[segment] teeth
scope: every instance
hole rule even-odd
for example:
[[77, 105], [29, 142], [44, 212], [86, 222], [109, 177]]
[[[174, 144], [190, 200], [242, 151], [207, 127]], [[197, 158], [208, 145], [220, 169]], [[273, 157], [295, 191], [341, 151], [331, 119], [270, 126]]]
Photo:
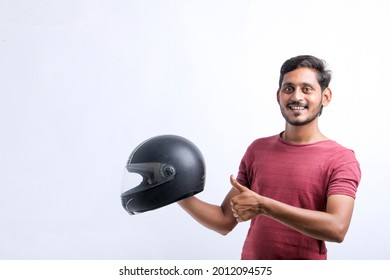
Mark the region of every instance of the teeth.
[[306, 107], [296, 106], [291, 106], [289, 107], [293, 110], [304, 110], [305, 108]]

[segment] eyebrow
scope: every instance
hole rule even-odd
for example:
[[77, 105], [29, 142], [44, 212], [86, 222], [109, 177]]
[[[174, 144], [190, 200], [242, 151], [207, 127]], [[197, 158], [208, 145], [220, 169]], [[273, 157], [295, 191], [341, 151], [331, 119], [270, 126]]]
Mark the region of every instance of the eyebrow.
[[[291, 82], [287, 82], [287, 83], [282, 84], [282, 87], [289, 86], [294, 86], [298, 85]], [[298, 84], [301, 85], [305, 87], [308, 86], [314, 88], [314, 85], [309, 83], [303, 82], [305, 83], [302, 83]]]

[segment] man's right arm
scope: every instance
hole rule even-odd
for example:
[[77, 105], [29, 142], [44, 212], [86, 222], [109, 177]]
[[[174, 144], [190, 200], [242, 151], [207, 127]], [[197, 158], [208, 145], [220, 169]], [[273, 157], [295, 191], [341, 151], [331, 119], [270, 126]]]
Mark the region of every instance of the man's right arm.
[[230, 202], [232, 197], [240, 193], [233, 187], [226, 196], [221, 206], [210, 204], [203, 201], [194, 196], [184, 199], [178, 202], [179, 205], [197, 221], [204, 226], [223, 235], [228, 234], [237, 224], [236, 218], [233, 215]]

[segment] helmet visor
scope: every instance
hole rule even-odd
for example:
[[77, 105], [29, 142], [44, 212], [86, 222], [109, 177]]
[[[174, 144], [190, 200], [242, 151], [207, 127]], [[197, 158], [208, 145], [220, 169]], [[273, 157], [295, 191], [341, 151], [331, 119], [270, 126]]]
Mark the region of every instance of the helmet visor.
[[174, 179], [176, 174], [176, 170], [174, 166], [169, 164], [156, 162], [152, 162], [148, 163], [128, 163], [123, 172], [122, 181], [122, 195], [125, 195], [137, 192], [146, 188], [151, 188], [157, 186]]

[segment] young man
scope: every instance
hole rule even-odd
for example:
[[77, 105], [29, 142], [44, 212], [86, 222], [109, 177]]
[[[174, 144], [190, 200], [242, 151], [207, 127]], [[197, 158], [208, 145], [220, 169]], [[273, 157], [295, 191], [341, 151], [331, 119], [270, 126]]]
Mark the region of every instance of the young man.
[[233, 186], [220, 206], [209, 204], [192, 196], [177, 203], [194, 218], [208, 228], [225, 235], [231, 231], [238, 222], [252, 220], [242, 251], [241, 259], [327, 259], [327, 251], [325, 241], [342, 242], [347, 232], [351, 220], [356, 192], [361, 176], [359, 164], [352, 151], [329, 139], [321, 133], [318, 124], [318, 120], [323, 108], [331, 102], [332, 93], [328, 86], [331, 79], [330, 71], [326, 69], [324, 61], [312, 56], [298, 56], [287, 60], [281, 67], [277, 100], [282, 114], [286, 121], [285, 130], [278, 135], [255, 140], [248, 148], [240, 164], [237, 180], [231, 175], [230, 181]]

